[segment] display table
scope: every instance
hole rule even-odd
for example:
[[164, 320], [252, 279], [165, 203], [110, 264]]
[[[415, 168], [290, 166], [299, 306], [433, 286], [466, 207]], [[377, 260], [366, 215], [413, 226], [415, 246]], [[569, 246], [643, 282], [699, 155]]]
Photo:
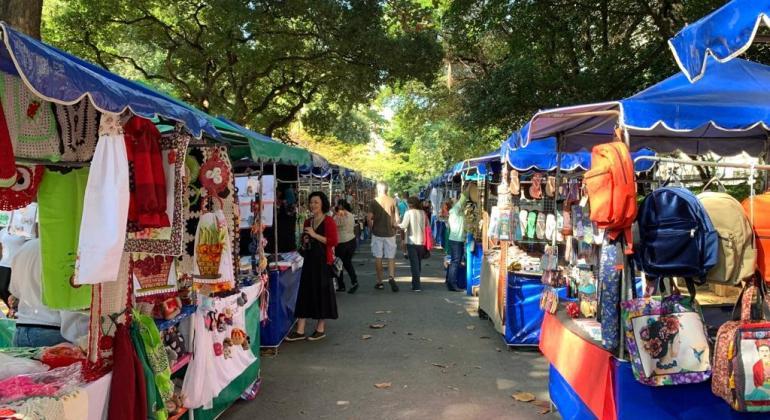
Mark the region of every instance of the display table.
[[279, 271], [275, 270], [269, 271], [267, 320], [260, 324], [261, 347], [278, 347], [289, 332], [295, 321], [294, 313], [296, 301], [302, 269], [293, 270], [289, 268], [283, 271]]
[[464, 288], [466, 289], [466, 294], [472, 297], [475, 288], [477, 288], [480, 283], [481, 269], [483, 257], [483, 251], [481, 242], [476, 242], [468, 235], [465, 246], [466, 273], [465, 277], [466, 279]]
[[[544, 312], [540, 307], [541, 294], [545, 287], [542, 283], [540, 274], [518, 273], [508, 273], [505, 299], [504, 330], [505, 341], [510, 346], [520, 346], [524, 345], [537, 346], [540, 340], [541, 330], [541, 323], [543, 322]], [[560, 299], [566, 299], [567, 293], [566, 287], [557, 289]]]
[[543, 322], [540, 349], [550, 363], [549, 390], [552, 401], [564, 419], [583, 419], [600, 418], [604, 420], [624, 419], [700, 419], [704, 418], [725, 419], [753, 419], [768, 418], [767, 413], [740, 413], [733, 410], [723, 400], [712, 393], [710, 381], [697, 384], [657, 387], [647, 386], [635, 381], [630, 363], [618, 359], [602, 348], [565, 315], [563, 310], [556, 315], [546, 314]]
[[499, 268], [500, 250], [489, 251], [485, 256], [483, 256], [480, 276], [479, 297], [479, 310], [485, 314], [492, 322], [496, 330], [503, 335], [505, 334], [504, 311], [504, 303], [505, 288], [500, 288], [499, 273]]

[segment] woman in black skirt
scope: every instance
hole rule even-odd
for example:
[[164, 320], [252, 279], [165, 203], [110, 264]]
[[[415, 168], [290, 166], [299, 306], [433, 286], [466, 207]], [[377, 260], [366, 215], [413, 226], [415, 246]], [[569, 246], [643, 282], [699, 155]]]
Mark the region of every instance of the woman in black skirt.
[[[331, 266], [334, 260], [334, 249], [338, 241], [337, 227], [333, 219], [327, 215], [330, 209], [330, 201], [323, 192], [313, 192], [309, 197], [309, 205], [312, 215], [309, 219], [305, 221], [302, 242], [302, 253], [304, 261], [295, 309], [297, 320], [296, 330], [292, 332], [286, 337], [286, 341], [296, 341], [306, 339], [313, 341], [325, 338], [325, 319], [338, 319], [336, 299]], [[318, 320], [315, 332], [309, 337], [304, 336], [307, 317]]]

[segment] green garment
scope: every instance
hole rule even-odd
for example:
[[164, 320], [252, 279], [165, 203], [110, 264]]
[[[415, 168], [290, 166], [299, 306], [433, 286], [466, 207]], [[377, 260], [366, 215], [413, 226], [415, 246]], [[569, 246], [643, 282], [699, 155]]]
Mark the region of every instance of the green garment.
[[448, 220], [447, 227], [450, 231], [449, 236], [449, 240], [460, 242], [465, 242], [466, 236], [464, 228], [465, 219], [464, 212], [464, 208], [467, 200], [467, 196], [464, 192], [450, 210]]
[[151, 367], [140, 335], [139, 328], [137, 323], [133, 323], [130, 329], [130, 334], [132, 342], [138, 357], [142, 364], [144, 373], [147, 399], [147, 412], [149, 420], [166, 420], [169, 416], [154, 380], [148, 380], [154, 377], [154, 373]]
[[171, 380], [171, 375], [168, 357], [164, 347], [160, 333], [153, 319], [136, 311], [133, 311], [134, 324], [138, 327], [146, 356], [154, 373], [153, 378], [158, 391], [164, 403], [169, 401], [173, 398], [174, 386]]
[[71, 279], [74, 274], [85, 191], [89, 172], [88, 168], [73, 169], [66, 174], [46, 169], [38, 190], [38, 210], [42, 265], [42, 301], [49, 309], [78, 310], [90, 307], [91, 301], [91, 285], [85, 285], [75, 288], [71, 286]]

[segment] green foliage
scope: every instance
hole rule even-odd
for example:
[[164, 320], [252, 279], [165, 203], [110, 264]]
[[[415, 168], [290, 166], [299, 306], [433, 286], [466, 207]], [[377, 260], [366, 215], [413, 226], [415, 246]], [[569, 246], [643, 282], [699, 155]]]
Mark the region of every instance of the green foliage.
[[138, 0], [127, 2], [100, 0], [52, 1], [46, 4], [43, 36], [46, 41], [129, 77], [142, 79], [214, 114], [220, 114], [269, 135], [280, 134], [308, 104], [323, 110], [326, 117], [347, 118], [348, 110], [369, 102], [383, 85], [396, 85], [412, 79], [430, 83], [443, 55], [435, 29], [421, 24], [421, 15], [398, 15], [397, 24], [389, 5], [412, 4], [408, 1], [381, 2], [374, 0], [290, 0], [283, 1], [203, 0]]

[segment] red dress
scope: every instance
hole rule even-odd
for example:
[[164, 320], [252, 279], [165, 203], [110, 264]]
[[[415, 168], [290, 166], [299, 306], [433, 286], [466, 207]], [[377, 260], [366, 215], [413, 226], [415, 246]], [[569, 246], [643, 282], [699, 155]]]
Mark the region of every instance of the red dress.
[[165, 173], [163, 168], [162, 157], [159, 141], [161, 136], [154, 124], [147, 119], [134, 116], [124, 125], [125, 142], [131, 177], [130, 186], [130, 196], [128, 220], [129, 224], [129, 230], [135, 231], [147, 228], [156, 228], [169, 227], [170, 223], [166, 210], [167, 206]]

